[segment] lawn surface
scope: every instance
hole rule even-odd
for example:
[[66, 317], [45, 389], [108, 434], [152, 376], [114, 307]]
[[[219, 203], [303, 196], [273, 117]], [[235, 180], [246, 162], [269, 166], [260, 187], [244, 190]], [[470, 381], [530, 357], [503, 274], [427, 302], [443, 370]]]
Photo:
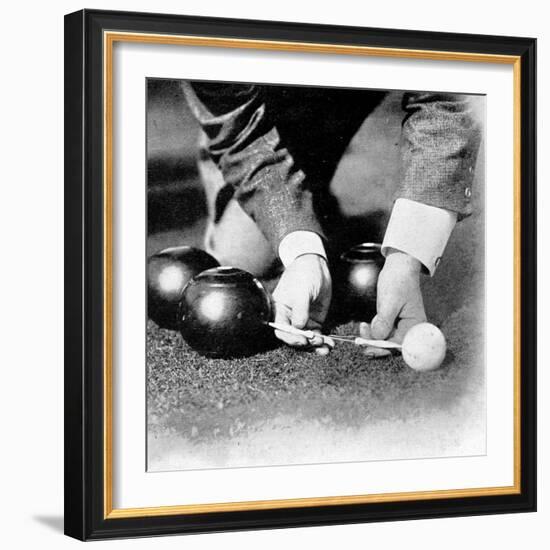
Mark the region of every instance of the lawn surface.
[[[445, 456], [468, 453], [484, 453], [484, 354], [481, 263], [466, 236], [481, 221], [471, 218], [458, 227], [449, 246], [451, 253], [434, 278], [423, 277], [423, 290], [429, 319], [440, 326], [448, 340], [448, 353], [443, 366], [433, 373], [418, 373], [407, 367], [399, 355], [377, 360], [368, 360], [357, 347], [341, 343], [326, 357], [283, 346], [247, 358], [226, 360], [204, 358], [189, 348], [179, 333], [158, 328], [151, 320], [147, 326], [149, 465], [152, 470], [247, 465], [332, 460], [352, 460], [410, 456]], [[151, 250], [173, 242], [197, 243], [202, 233], [202, 225], [198, 224], [183, 232], [167, 232], [150, 239]], [[351, 322], [335, 328], [341, 334], [357, 334], [357, 325]]]
[[[483, 187], [478, 183], [474, 188], [475, 214], [457, 225], [435, 277], [423, 277], [423, 291], [428, 319], [442, 328], [448, 343], [448, 354], [442, 367], [433, 373], [418, 373], [405, 366], [400, 356], [370, 361], [352, 344], [340, 344], [325, 358], [283, 346], [245, 359], [205, 359], [189, 348], [178, 333], [160, 329], [150, 320], [147, 326], [148, 469], [161, 470], [429, 457], [484, 454], [485, 446], [484, 286], [484, 230]], [[396, 104], [375, 112], [350, 147], [337, 172], [331, 190], [350, 215], [392, 207], [386, 179], [391, 172], [382, 168], [392, 163], [399, 125], [388, 122]], [[165, 247], [183, 244], [201, 246], [204, 219], [196, 219], [181, 230], [165, 229], [149, 235], [147, 244], [148, 254]], [[352, 322], [335, 328], [342, 334], [357, 333], [357, 327]], [[369, 187], [364, 204], [357, 200], [358, 185], [363, 189], [367, 180]], [[479, 160], [475, 179], [482, 179], [483, 163]], [[382, 153], [388, 158], [380, 162]]]

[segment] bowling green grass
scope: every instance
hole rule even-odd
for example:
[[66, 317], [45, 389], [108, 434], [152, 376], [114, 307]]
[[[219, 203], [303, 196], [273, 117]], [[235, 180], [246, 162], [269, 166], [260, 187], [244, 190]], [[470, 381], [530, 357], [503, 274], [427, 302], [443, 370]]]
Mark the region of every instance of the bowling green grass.
[[[399, 357], [368, 361], [356, 347], [340, 343], [327, 358], [282, 346], [246, 359], [212, 360], [201, 357], [189, 348], [178, 333], [160, 329], [150, 320], [147, 327], [148, 468], [152, 471], [178, 469], [468, 455], [485, 454], [484, 275], [484, 228], [483, 187], [478, 180], [484, 172], [483, 155], [480, 151], [473, 194], [474, 215], [457, 224], [435, 278], [423, 277], [423, 292], [428, 319], [440, 327], [448, 340], [448, 353], [442, 368], [430, 373], [418, 373], [408, 368]], [[384, 190], [392, 172], [400, 128], [399, 104], [390, 102], [370, 115], [341, 162], [330, 189], [350, 216], [369, 208], [388, 208], [392, 205]], [[196, 199], [170, 199], [157, 213], [163, 221], [176, 203], [178, 224], [187, 217], [188, 226], [175, 230], [151, 225], [147, 243], [148, 255], [167, 246], [187, 244], [201, 247], [204, 220], [187, 216], [196, 206]], [[170, 143], [161, 143], [174, 121], [161, 110], [155, 127], [166, 157], [170, 157]], [[184, 138], [189, 133], [189, 124], [175, 141], [178, 159]], [[351, 324], [335, 328], [344, 335], [356, 332], [357, 328]], [[181, 188], [193, 187], [193, 181], [183, 181]], [[163, 126], [160, 114], [169, 119]]]
[[[225, 360], [204, 358], [189, 348], [177, 332], [160, 329], [150, 320], [147, 327], [148, 466], [150, 470], [236, 466], [480, 454], [485, 453], [485, 371], [484, 367], [483, 252], [479, 239], [471, 239], [472, 231], [482, 231], [482, 216], [474, 216], [458, 225], [448, 246], [446, 257], [434, 278], [423, 277], [423, 292], [429, 320], [440, 326], [448, 340], [448, 353], [442, 368], [430, 373], [418, 373], [407, 367], [399, 356], [375, 360], [366, 359], [359, 348], [341, 343], [326, 357], [283, 346], [248, 358]], [[181, 232], [168, 232], [151, 236], [148, 243], [149, 253], [173, 243], [199, 244], [203, 226], [199, 223]], [[357, 326], [350, 323], [335, 328], [342, 334], [357, 333]]]

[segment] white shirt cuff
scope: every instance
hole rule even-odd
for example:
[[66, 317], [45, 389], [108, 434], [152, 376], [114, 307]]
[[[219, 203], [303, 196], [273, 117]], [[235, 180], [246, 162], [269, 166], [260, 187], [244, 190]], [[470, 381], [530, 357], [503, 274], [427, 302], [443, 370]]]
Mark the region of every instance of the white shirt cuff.
[[404, 252], [417, 259], [424, 265], [432, 276], [440, 262], [448, 240], [456, 223], [457, 217], [456, 213], [451, 211], [407, 199], [400, 198], [395, 201], [382, 246], [382, 253], [385, 257], [391, 248]]
[[279, 245], [278, 251], [281, 261], [286, 268], [289, 265], [299, 256], [310, 253], [318, 255], [327, 258], [323, 242], [320, 236], [316, 232], [299, 230], [287, 234], [281, 241]]

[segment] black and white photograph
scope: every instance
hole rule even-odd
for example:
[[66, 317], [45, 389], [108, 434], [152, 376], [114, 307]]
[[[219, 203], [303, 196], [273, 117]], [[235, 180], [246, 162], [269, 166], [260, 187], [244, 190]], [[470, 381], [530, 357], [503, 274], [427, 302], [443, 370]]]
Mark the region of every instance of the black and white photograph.
[[80, 541], [228, 532], [370, 523], [363, 539], [384, 545], [388, 538], [425, 545], [426, 537], [406, 529], [413, 519], [431, 520], [434, 541], [461, 541], [448, 528], [463, 532], [466, 519], [488, 532], [482, 544], [494, 546], [498, 515], [537, 511], [537, 331], [536, 40], [513, 31], [501, 36], [467, 26], [457, 11], [451, 26], [413, 27], [414, 10], [397, 10], [385, 26], [368, 19], [351, 26], [286, 20], [240, 18], [231, 5], [228, 17], [84, 9], [67, 14], [64, 21], [64, 322], [63, 449], [65, 534]]
[[146, 85], [147, 219], [147, 317], [146, 325], [147, 399], [147, 471], [163, 471], [478, 456], [486, 454], [485, 285], [485, 96], [422, 90], [386, 90], [147, 78]]

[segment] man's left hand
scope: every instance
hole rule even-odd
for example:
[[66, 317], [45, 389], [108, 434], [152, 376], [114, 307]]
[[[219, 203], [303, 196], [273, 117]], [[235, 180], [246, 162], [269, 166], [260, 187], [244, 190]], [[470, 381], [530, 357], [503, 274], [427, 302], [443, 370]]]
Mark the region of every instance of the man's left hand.
[[[388, 254], [383, 268], [379, 276], [377, 287], [377, 313], [370, 325], [361, 322], [360, 335], [365, 338], [379, 339], [383, 340], [389, 339], [401, 344], [407, 331], [416, 324], [426, 321], [426, 317], [420, 285], [420, 277], [421, 265], [418, 260], [407, 254], [393, 249]], [[380, 357], [390, 354], [389, 350], [367, 346], [364, 353], [370, 357]]]

